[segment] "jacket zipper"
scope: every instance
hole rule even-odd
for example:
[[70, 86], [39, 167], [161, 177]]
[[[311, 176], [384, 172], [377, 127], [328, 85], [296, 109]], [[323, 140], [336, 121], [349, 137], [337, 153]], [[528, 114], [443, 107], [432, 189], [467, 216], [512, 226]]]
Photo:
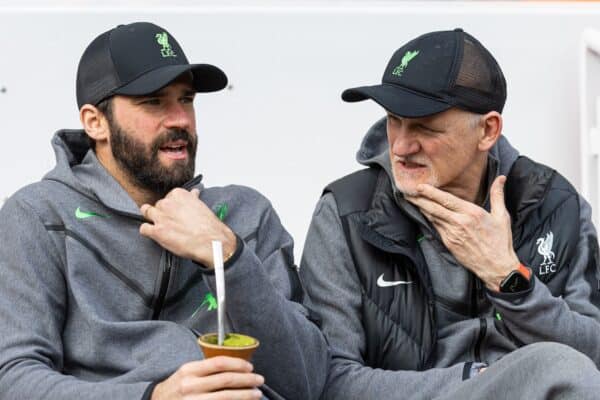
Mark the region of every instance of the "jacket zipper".
[[478, 338], [475, 347], [475, 351], [474, 353], [476, 362], [481, 362], [481, 347], [486, 334], [487, 328], [487, 322], [485, 318], [479, 318], [480, 324], [480, 329]]
[[[478, 337], [475, 344], [474, 353], [474, 357], [476, 362], [481, 362], [481, 348], [485, 337], [487, 332], [487, 322], [485, 318], [480, 317], [479, 320], [480, 327]], [[475, 316], [479, 315], [478, 306], [478, 302], [479, 298], [483, 295], [481, 286], [481, 282], [476, 276], [472, 275], [473, 281], [474, 283], [472, 301], [473, 299], [474, 315]]]
[[[152, 315], [153, 320], [158, 319], [163, 307], [170, 278], [173, 260], [173, 255], [169, 252], [166, 253], [166, 264], [162, 273], [161, 281], [158, 298], [156, 300]], [[48, 180], [54, 181], [67, 187], [85, 197], [93, 201], [98, 202], [101, 206], [118, 215], [130, 218], [142, 222], [147, 222], [143, 216], [119, 210], [111, 207], [102, 202], [99, 198], [91, 196], [79, 190], [66, 182], [56, 179], [49, 178]], [[200, 174], [184, 184], [183, 187], [189, 189], [199, 184], [202, 180], [203, 176]]]
[[170, 278], [170, 275], [172, 267], [172, 255], [170, 252], [166, 252], [166, 260], [164, 268], [163, 268], [159, 293], [153, 312], [152, 316], [152, 320], [157, 320], [159, 317], [163, 307]]

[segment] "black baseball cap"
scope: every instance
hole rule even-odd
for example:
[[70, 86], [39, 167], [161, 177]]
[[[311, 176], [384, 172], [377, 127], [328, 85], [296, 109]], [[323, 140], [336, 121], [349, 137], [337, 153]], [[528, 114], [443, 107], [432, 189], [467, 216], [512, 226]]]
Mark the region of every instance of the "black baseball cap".
[[224, 72], [215, 66], [207, 64], [190, 64], [178, 43], [166, 30], [154, 24], [146, 22], [138, 22], [125, 25], [120, 25], [96, 37], [85, 50], [79, 62], [76, 81], [76, 91], [78, 107], [88, 104], [96, 105], [101, 101], [115, 94], [128, 95], [144, 95], [157, 91], [184, 73], [190, 71], [193, 77], [193, 86], [197, 92], [211, 92], [223, 89], [227, 84], [227, 78]]
[[381, 84], [347, 89], [342, 94], [342, 99], [350, 103], [370, 99], [374, 100], [389, 112], [402, 117], [422, 117], [438, 113], [454, 107], [481, 114], [491, 111], [502, 112], [506, 98], [506, 83], [502, 70], [490, 52], [476, 38], [458, 28], [452, 31], [438, 31], [425, 34], [414, 39], [395, 51], [384, 72]]

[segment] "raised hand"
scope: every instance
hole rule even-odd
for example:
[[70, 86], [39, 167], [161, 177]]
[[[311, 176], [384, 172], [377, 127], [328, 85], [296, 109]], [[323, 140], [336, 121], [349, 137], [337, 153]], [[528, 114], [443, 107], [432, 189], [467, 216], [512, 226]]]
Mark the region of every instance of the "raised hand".
[[226, 256], [234, 253], [236, 246], [236, 239], [231, 229], [219, 220], [205, 203], [198, 198], [200, 190], [196, 189], [189, 191], [179, 188], [175, 188], [153, 206], [146, 203], [140, 207], [142, 215], [150, 222], [144, 223], [140, 226], [140, 234], [154, 240], [163, 247], [175, 254], [182, 257], [192, 259], [208, 267], [212, 267], [212, 240], [220, 240], [223, 244], [223, 251]]
[[483, 208], [427, 184], [422, 184], [417, 187], [418, 196], [405, 196], [407, 200], [417, 206], [423, 214], [433, 225], [439, 233], [444, 244], [459, 262], [478, 276], [490, 290], [498, 291], [500, 282], [513, 270], [518, 267], [519, 261], [512, 245], [512, 237], [510, 217], [504, 202], [504, 185], [506, 180], [506, 176], [499, 176], [494, 181], [490, 190], [490, 200], [491, 210], [488, 214]]

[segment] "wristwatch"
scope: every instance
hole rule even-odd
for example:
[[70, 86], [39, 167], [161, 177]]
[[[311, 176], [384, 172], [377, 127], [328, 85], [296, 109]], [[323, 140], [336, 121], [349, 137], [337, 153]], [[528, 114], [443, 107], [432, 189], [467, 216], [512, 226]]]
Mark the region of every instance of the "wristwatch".
[[523, 265], [524, 264], [519, 263], [518, 268], [512, 271], [504, 278], [500, 284], [500, 292], [505, 293], [514, 293], [523, 291], [529, 289], [530, 287], [531, 270]]

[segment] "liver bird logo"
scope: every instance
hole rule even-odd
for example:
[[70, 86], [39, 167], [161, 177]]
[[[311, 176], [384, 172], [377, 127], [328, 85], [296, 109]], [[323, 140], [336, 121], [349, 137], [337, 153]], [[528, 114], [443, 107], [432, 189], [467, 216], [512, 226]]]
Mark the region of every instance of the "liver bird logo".
[[407, 51], [402, 58], [401, 61], [400, 65], [396, 66], [392, 72], [392, 75], [398, 76], [400, 77], [401, 76], [408, 65], [410, 61], [411, 61], [419, 54], [419, 50], [414, 50], [416, 51]]
[[544, 257], [542, 265], [551, 264], [554, 262], [555, 253], [552, 251], [553, 243], [553, 232], [549, 231], [544, 238], [538, 238], [536, 242], [538, 246], [538, 253]]
[[168, 36], [166, 32], [161, 32], [163, 33], [157, 33], [155, 36], [157, 43], [161, 45], [162, 46], [161, 50], [161, 54], [163, 58], [170, 57], [176, 57], [176, 55], [172, 49], [170, 44], [168, 40]]

